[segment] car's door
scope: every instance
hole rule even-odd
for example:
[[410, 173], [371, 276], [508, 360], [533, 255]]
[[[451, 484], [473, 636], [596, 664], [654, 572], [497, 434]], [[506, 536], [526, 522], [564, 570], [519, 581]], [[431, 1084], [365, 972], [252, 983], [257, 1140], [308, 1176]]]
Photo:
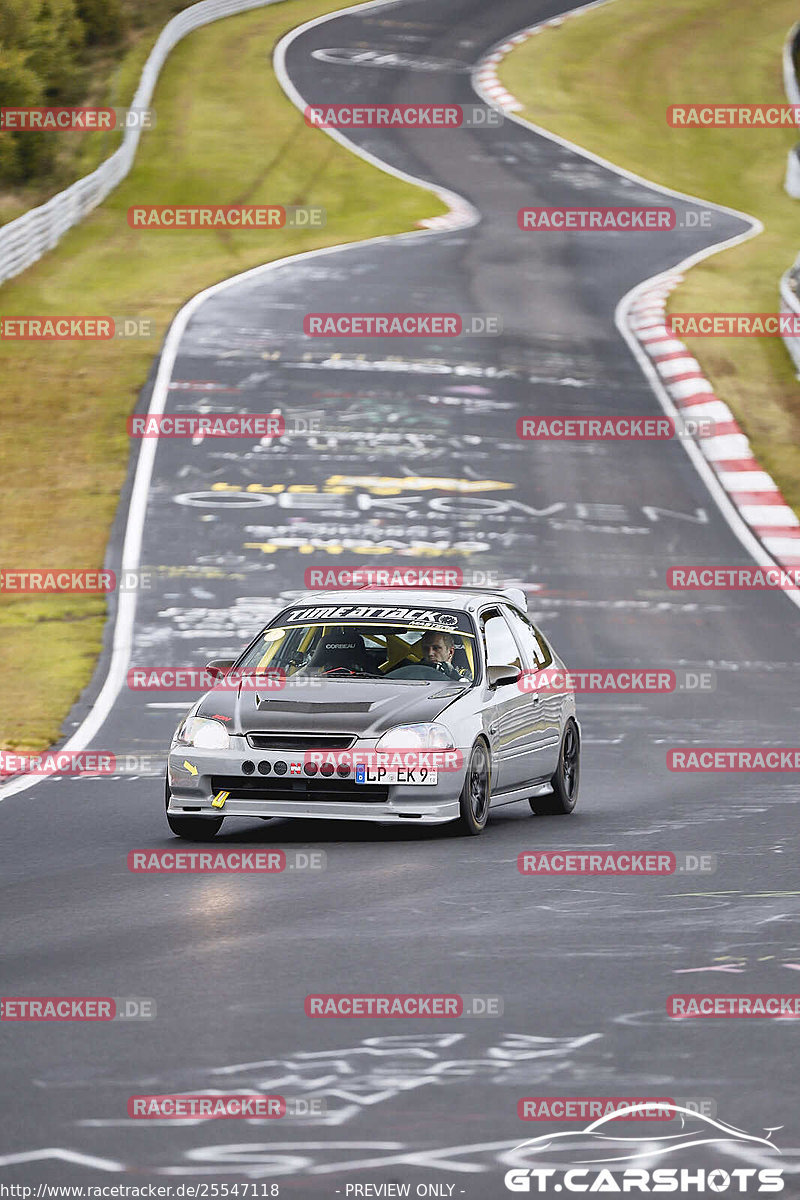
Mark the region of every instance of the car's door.
[[[540, 779], [552, 775], [556, 768], [562, 730], [565, 717], [564, 711], [567, 699], [566, 689], [560, 692], [543, 689], [538, 691], [525, 689], [523, 693], [528, 701], [525, 726], [529, 733], [526, 757], [527, 779]], [[553, 661], [553, 656], [546, 641], [525, 615], [512, 605], [504, 605], [504, 610], [521, 650], [526, 670], [535, 672], [545, 670]]]
[[522, 785], [526, 779], [526, 713], [530, 707], [526, 695], [515, 682], [490, 687], [488, 675], [491, 667], [508, 666], [520, 671], [524, 670], [521, 653], [507, 620], [499, 605], [482, 610], [479, 620], [487, 669], [485, 685], [487, 701], [484, 711], [484, 726], [492, 748], [494, 767], [493, 793], [508, 791]]

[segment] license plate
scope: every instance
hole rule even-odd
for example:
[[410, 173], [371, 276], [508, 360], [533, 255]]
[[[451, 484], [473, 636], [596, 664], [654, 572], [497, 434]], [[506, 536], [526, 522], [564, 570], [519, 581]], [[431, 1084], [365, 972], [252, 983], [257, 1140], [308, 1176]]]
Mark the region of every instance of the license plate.
[[390, 769], [383, 767], [368, 767], [364, 765], [356, 765], [355, 782], [359, 784], [392, 785], [400, 784], [417, 786], [422, 785], [435, 785], [437, 782], [438, 770], [423, 767]]

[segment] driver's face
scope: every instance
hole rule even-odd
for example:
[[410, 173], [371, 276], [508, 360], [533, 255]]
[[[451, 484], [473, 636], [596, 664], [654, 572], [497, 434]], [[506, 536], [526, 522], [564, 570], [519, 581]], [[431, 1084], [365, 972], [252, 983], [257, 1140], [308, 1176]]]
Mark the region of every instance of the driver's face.
[[443, 637], [436, 635], [423, 637], [421, 645], [422, 663], [450, 662], [454, 653], [454, 647], [447, 645]]

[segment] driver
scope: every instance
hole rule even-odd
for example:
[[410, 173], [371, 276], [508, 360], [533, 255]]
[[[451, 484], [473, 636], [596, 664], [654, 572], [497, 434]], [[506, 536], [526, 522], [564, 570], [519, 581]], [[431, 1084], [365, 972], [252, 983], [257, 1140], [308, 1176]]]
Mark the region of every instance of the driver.
[[449, 679], [460, 679], [461, 675], [452, 663], [455, 649], [455, 640], [450, 633], [431, 630], [426, 632], [417, 645], [421, 653], [420, 665], [432, 667], [445, 675]]

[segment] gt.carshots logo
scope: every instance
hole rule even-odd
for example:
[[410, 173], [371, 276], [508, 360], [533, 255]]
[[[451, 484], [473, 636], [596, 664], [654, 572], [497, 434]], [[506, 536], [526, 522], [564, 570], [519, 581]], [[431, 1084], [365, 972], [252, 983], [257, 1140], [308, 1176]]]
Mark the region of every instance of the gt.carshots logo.
[[575, 1168], [561, 1172], [551, 1168], [526, 1168], [509, 1170], [504, 1177], [505, 1187], [512, 1192], [623, 1193], [652, 1194], [677, 1193], [682, 1195], [712, 1193], [747, 1194], [754, 1183], [753, 1193], [772, 1194], [783, 1191], [784, 1183], [781, 1168], [735, 1168], [729, 1171], [721, 1168], [692, 1170], [687, 1168], [662, 1167], [651, 1170], [640, 1168], [628, 1168], [622, 1171], [598, 1170]]
[[[506, 1190], [518, 1193], [664, 1194], [716, 1194], [779, 1193], [784, 1187], [781, 1167], [736, 1167], [652, 1166], [653, 1161], [663, 1163], [667, 1154], [673, 1163], [683, 1151], [695, 1154], [697, 1146], [713, 1161], [724, 1155], [740, 1161], [762, 1164], [780, 1152], [768, 1137], [749, 1134], [691, 1105], [662, 1100], [649, 1107], [647, 1101], [633, 1101], [628, 1108], [620, 1108], [598, 1118], [582, 1129], [543, 1134], [520, 1143], [503, 1157], [511, 1167], [503, 1176]], [[663, 1119], [664, 1110], [671, 1119], [672, 1131], [640, 1131], [620, 1124], [635, 1117], [650, 1121]]]

